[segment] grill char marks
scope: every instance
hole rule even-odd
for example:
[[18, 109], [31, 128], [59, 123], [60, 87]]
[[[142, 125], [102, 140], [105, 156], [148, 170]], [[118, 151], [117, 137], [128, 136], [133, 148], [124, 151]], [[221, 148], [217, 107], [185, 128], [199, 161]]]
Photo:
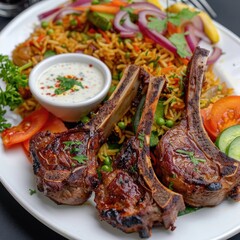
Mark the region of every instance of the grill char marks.
[[100, 214], [101, 219], [106, 221], [113, 226], [118, 228], [127, 233], [134, 232], [139, 232], [140, 237], [150, 237], [152, 227], [162, 225], [168, 229], [174, 230], [174, 222], [177, 216], [178, 212], [184, 209], [184, 203], [181, 195], [172, 192], [161, 184], [154, 173], [151, 163], [149, 146], [150, 142], [151, 127], [153, 123], [155, 111], [159, 96], [165, 81], [162, 77], [155, 78], [151, 77], [149, 83], [146, 99], [140, 123], [138, 127], [136, 136], [132, 137], [125, 143], [113, 164], [113, 171], [109, 173], [102, 173], [102, 182], [95, 191], [95, 198], [96, 206]]
[[197, 47], [188, 67], [187, 79], [188, 83], [186, 95], [186, 113], [180, 124], [170, 130], [163, 136], [158, 145], [156, 151], [157, 163], [156, 172], [163, 183], [168, 186], [171, 182], [174, 190], [183, 195], [185, 202], [190, 205], [198, 207], [203, 206], [214, 206], [218, 204], [229, 195], [236, 199], [239, 197], [237, 192], [238, 190], [237, 186], [240, 180], [239, 169], [239, 162], [235, 161], [219, 151], [209, 138], [203, 126], [199, 106], [199, 102], [206, 65], [208, 51]]
[[48, 132], [40, 132], [33, 137], [30, 142], [30, 151], [33, 162], [34, 173], [37, 177], [37, 185], [39, 190], [44, 192], [44, 194], [59, 204], [79, 205], [83, 203], [90, 197], [93, 188], [97, 186], [98, 182], [96, 170], [97, 166], [96, 154], [102, 143], [104, 143], [111, 132], [113, 125], [124, 115], [131, 105], [131, 103], [136, 96], [140, 85], [141, 79], [139, 76], [140, 68], [134, 65], [130, 65], [124, 72], [123, 76], [117, 88], [108, 101], [103, 104], [94, 118], [89, 123], [82, 127], [77, 127], [63, 133], [55, 134]]

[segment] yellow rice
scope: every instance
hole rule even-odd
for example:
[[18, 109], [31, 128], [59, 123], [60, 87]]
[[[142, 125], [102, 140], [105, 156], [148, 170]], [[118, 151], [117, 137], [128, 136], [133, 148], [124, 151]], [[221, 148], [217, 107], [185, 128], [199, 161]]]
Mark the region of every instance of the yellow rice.
[[[186, 71], [186, 66], [182, 63], [181, 59], [175, 57], [172, 53], [150, 40], [140, 35], [132, 39], [121, 39], [117, 33], [106, 31], [104, 36], [101, 31], [94, 30], [87, 22], [85, 13], [79, 16], [75, 15], [64, 16], [61, 25], [49, 22], [48, 27], [44, 28], [38, 25], [29, 38], [23, 43], [16, 47], [13, 53], [13, 59], [16, 64], [20, 65], [32, 61], [34, 65], [44, 59], [44, 53], [50, 50], [56, 52], [56, 54], [72, 52], [82, 52], [100, 59], [105, 62], [110, 69], [113, 77], [112, 85], [117, 86], [119, 79], [118, 77], [128, 64], [134, 64], [142, 66], [150, 73], [156, 76], [165, 73], [167, 84], [160, 97], [164, 102], [164, 118], [172, 120], [176, 123], [181, 119], [184, 107], [185, 106], [182, 92], [181, 83]], [[202, 97], [200, 101], [201, 108], [207, 107], [211, 103], [227, 95], [231, 94], [231, 89], [227, 89], [224, 83], [222, 83], [215, 76], [211, 68], [207, 71], [202, 91]], [[116, 124], [113, 131], [113, 135], [118, 139], [116, 143], [121, 144], [128, 138], [134, 135], [130, 128], [132, 124], [132, 119], [135, 113], [136, 109], [132, 109], [119, 121], [124, 122], [126, 129], [122, 129]], [[34, 110], [37, 104], [33, 98], [28, 98], [18, 110], [21, 115], [25, 115], [26, 112]], [[110, 149], [107, 142], [101, 148], [98, 155], [102, 162], [106, 156], [114, 156], [119, 150], [118, 148], [114, 149]], [[165, 126], [159, 126], [154, 124], [152, 130], [157, 131], [159, 137], [165, 133], [169, 128]], [[69, 22], [74, 18], [81, 22], [83, 27], [79, 29], [73, 29]], [[209, 98], [207, 93], [215, 87], [215, 95]], [[172, 66], [170, 71], [164, 72], [168, 66]], [[25, 52], [24, 58], [20, 56]], [[31, 69], [26, 72], [28, 74]]]

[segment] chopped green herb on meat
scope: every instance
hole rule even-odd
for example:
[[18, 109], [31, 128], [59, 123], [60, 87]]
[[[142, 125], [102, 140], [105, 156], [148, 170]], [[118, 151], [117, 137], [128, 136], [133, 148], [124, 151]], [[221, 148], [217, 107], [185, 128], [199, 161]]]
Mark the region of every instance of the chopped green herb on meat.
[[186, 151], [182, 149], [178, 149], [177, 151], [176, 149], [176, 152], [184, 155], [188, 156], [194, 165], [198, 165], [200, 162], [203, 163], [207, 161], [205, 159], [197, 158], [194, 156], [194, 152]]
[[77, 161], [78, 163], [83, 164], [87, 161], [88, 158], [84, 155], [77, 155], [73, 157], [72, 158], [72, 159]]

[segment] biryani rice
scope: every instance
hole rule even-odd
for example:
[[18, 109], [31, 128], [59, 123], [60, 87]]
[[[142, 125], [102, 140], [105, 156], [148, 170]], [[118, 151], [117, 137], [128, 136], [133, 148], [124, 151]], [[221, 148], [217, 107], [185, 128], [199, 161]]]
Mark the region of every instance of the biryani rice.
[[[167, 82], [160, 97], [164, 102], [164, 119], [171, 120], [176, 123], [181, 119], [185, 105], [184, 102], [184, 79], [186, 71], [186, 66], [180, 58], [176, 58], [172, 53], [155, 43], [150, 39], [144, 37], [140, 34], [131, 39], [121, 39], [118, 33], [109, 31], [104, 32], [100, 31], [87, 22], [86, 14], [80, 15], [69, 15], [64, 17], [61, 22], [54, 23], [49, 22], [47, 27], [37, 26], [29, 38], [18, 46], [13, 52], [13, 60], [15, 64], [22, 65], [30, 61], [35, 65], [44, 59], [46, 52], [52, 51], [57, 54], [73, 52], [74, 53], [81, 52], [95, 57], [102, 60], [109, 68], [113, 76], [112, 89], [117, 85], [120, 79], [122, 71], [130, 64], [135, 64], [141, 66], [148, 72], [156, 76], [164, 74], [166, 76]], [[202, 90], [202, 96], [200, 100], [200, 107], [203, 108], [223, 97], [232, 93], [232, 90], [227, 88], [225, 84], [220, 82], [215, 76], [211, 68], [209, 68], [206, 74]], [[131, 109], [120, 121], [124, 122], [126, 128], [122, 129], [116, 124], [113, 131], [113, 134], [117, 139], [116, 143], [121, 144], [128, 138], [134, 135], [132, 131], [132, 119], [135, 113], [136, 109]], [[114, 157], [120, 148], [111, 149], [106, 142], [100, 149], [98, 155], [100, 160], [103, 162], [106, 156]], [[28, 112], [33, 110], [37, 106], [37, 102], [33, 98], [29, 98], [19, 107], [18, 112], [23, 116]], [[165, 133], [169, 128], [164, 125], [160, 126], [154, 123], [152, 130], [157, 132], [159, 137]], [[71, 26], [71, 19], [76, 19], [78, 23], [81, 23], [79, 28]], [[29, 68], [27, 74], [32, 70]]]

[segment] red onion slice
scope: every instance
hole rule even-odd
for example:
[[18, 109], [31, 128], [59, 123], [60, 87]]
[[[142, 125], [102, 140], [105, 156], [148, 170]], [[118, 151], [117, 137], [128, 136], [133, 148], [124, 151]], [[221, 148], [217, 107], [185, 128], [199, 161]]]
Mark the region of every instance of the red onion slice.
[[198, 44], [200, 39], [199, 38], [195, 36], [194, 30], [194, 26], [191, 24], [187, 24], [184, 29], [187, 34], [186, 33], [185, 38], [189, 47], [192, 53], [193, 51], [194, 53], [194, 51]]
[[78, 0], [68, 5], [71, 7], [73, 7], [84, 6], [82, 5], [87, 6], [89, 5], [90, 7], [91, 3], [91, 0]]
[[194, 31], [195, 36], [199, 38], [207, 43], [211, 43], [210, 39], [208, 38], [204, 32], [199, 30], [195, 28]]
[[122, 31], [124, 32], [120, 32], [120, 36], [123, 38], [131, 38], [135, 37], [136, 33], [137, 32], [132, 31], [131, 33], [131, 31], [127, 32]]
[[82, 13], [82, 11], [79, 11], [74, 9], [70, 7], [66, 7], [62, 9], [56, 14], [55, 15], [53, 18], [53, 22], [55, 22], [64, 17], [65, 15], [73, 13]]
[[176, 48], [166, 37], [154, 30], [150, 30], [147, 25], [148, 23], [147, 16], [153, 16], [162, 19], [162, 16], [160, 16], [158, 11], [148, 10], [144, 10], [139, 13], [139, 17], [138, 24], [141, 31], [144, 35], [146, 35], [160, 45], [176, 55], [177, 55], [177, 50]]
[[53, 15], [53, 14], [57, 14], [63, 7], [59, 7], [55, 8], [45, 12], [38, 15], [39, 20], [43, 20]]
[[200, 31], [204, 31], [204, 25], [202, 20], [200, 16], [196, 15], [198, 16], [195, 16], [191, 21], [191, 22], [194, 26], [194, 27]]
[[71, 12], [70, 11], [69, 9], [74, 7], [83, 6], [90, 6], [91, 4], [91, 0], [78, 0], [74, 2], [69, 4], [64, 4], [60, 6], [45, 12], [38, 15], [39, 20], [54, 19], [55, 22], [57, 18], [58, 19], [65, 15], [60, 12], [65, 12], [65, 11], [70, 13], [76, 12], [80, 12], [72, 9]]
[[139, 28], [137, 24], [133, 23], [130, 18], [129, 14], [125, 14], [127, 15], [123, 18], [125, 19], [123, 24], [123, 28], [124, 27], [127, 29], [137, 32], [139, 32]]
[[127, 14], [127, 12], [125, 11], [119, 11], [116, 15], [113, 22], [114, 26], [118, 31], [123, 32], [121, 31], [126, 31], [126, 32], [130, 30], [121, 25], [121, 21], [123, 18], [124, 20]]
[[212, 52], [210, 56], [207, 61], [207, 63], [208, 65], [213, 64], [221, 57], [222, 53], [222, 49], [221, 49], [218, 47], [214, 47]]

